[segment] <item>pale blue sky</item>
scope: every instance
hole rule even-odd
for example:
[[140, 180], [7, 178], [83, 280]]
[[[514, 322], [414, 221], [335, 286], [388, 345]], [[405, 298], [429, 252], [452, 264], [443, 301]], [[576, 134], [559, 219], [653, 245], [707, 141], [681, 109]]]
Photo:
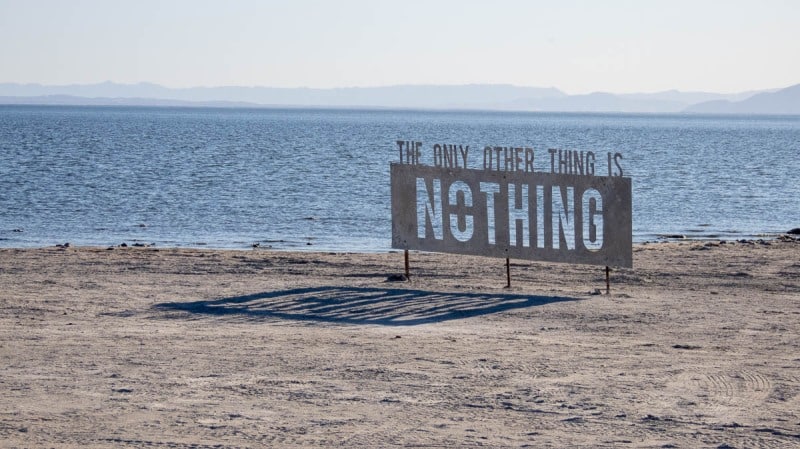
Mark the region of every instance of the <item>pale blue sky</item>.
[[697, 0], [642, 1], [533, 1], [340, 0], [226, 1], [0, 0], [0, 82], [59, 84], [84, 84], [109, 80], [122, 83], [152, 82], [171, 87], [211, 86], [338, 87], [425, 84], [507, 83], [523, 86], [557, 87], [572, 94], [600, 91], [623, 93], [667, 90], [731, 92], [782, 87], [800, 83], [800, 0], [710, 1]]

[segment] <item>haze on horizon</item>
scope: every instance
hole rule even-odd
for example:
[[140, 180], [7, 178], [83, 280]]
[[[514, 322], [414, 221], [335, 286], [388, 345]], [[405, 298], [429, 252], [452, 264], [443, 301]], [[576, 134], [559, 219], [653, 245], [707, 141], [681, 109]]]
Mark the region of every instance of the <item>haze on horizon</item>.
[[109, 81], [127, 83], [150, 82], [170, 87], [231, 86], [308, 87], [318, 88], [404, 85], [509, 84], [521, 86], [554, 87], [571, 94], [596, 92], [631, 93], [671, 90], [731, 93], [785, 87], [800, 82], [800, 2], [789, 0], [733, 1], [544, 1], [502, 0], [484, 2], [460, 0], [387, 2], [360, 0], [234, 1], [144, 0], [135, 2], [27, 0], [0, 0], [0, 83], [87, 84]]

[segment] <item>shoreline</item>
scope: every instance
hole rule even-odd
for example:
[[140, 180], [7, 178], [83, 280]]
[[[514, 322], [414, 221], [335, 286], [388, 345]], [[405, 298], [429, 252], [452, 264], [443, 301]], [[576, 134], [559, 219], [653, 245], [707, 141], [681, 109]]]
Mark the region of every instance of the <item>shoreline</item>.
[[4, 447], [104, 448], [113, 447], [467, 447], [785, 447], [800, 444], [800, 298], [800, 240], [789, 237], [761, 243], [673, 242], [634, 245], [634, 268], [611, 271], [611, 295], [605, 294], [603, 267], [512, 260], [512, 288], [505, 288], [505, 268], [502, 259], [417, 252], [411, 256], [411, 280], [391, 283], [390, 277], [403, 272], [403, 253], [346, 253], [166, 248], [47, 247], [32, 249], [0, 249], [0, 386], [0, 439]]
[[[4, 246], [3, 242], [11, 239], [0, 239], [0, 249], [33, 249], [57, 247], [88, 248], [114, 248], [141, 247], [167, 249], [192, 249], [246, 251], [250, 250], [323, 253], [333, 252], [337, 253], [372, 254], [389, 253], [404, 250], [390, 247], [375, 249], [368, 249], [358, 248], [356, 244], [351, 248], [345, 248], [337, 245], [331, 246], [313, 244], [310, 239], [304, 245], [297, 241], [288, 246], [275, 245], [282, 243], [289, 243], [289, 241], [275, 241], [255, 242], [248, 244], [241, 243], [240, 246], [218, 246], [202, 243], [179, 245], [158, 244], [142, 239], [132, 239], [116, 244], [77, 244], [67, 241], [63, 243], [39, 244], [33, 244], [29, 246]], [[732, 234], [724, 236], [718, 233], [706, 235], [680, 234], [649, 234], [653, 239], [638, 240], [634, 239], [632, 246], [652, 244], [685, 242], [690, 243], [722, 242], [731, 243], [739, 243], [753, 241], [773, 241], [785, 238], [796, 239], [800, 238], [800, 233], [792, 233], [800, 228], [796, 228], [785, 232], [749, 234]]]

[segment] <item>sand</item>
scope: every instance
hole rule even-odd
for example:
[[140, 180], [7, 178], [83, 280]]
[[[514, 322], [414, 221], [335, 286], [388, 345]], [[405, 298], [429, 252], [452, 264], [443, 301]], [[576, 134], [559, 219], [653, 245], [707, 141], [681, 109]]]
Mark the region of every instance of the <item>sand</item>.
[[702, 447], [769, 448], [800, 447], [800, 242], [788, 239], [759, 243], [661, 243], [635, 246], [633, 268], [612, 271], [610, 295], [606, 295], [603, 267], [512, 261], [512, 289], [506, 289], [504, 260], [412, 252], [410, 282], [387, 282], [388, 276], [403, 272], [403, 254], [343, 254], [148, 248], [57, 248], [0, 249], [0, 447], [103, 448], [107, 447], [202, 448], [237, 447]]

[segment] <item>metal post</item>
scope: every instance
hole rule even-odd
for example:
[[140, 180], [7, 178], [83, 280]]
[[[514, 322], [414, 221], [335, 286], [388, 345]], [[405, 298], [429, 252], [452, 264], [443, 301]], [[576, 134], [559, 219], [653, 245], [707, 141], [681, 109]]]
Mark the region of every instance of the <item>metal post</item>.
[[611, 271], [609, 266], [607, 266], [605, 267], [606, 279], [606, 294], [609, 295], [610, 293], [610, 271]]
[[406, 250], [404, 250], [404, 254], [405, 276], [408, 281], [410, 278], [410, 271], [409, 256], [409, 252], [406, 248]]
[[506, 268], [507, 280], [507, 284], [506, 288], [511, 288], [511, 280], [510, 263], [510, 259], [508, 258], [506, 258]]

